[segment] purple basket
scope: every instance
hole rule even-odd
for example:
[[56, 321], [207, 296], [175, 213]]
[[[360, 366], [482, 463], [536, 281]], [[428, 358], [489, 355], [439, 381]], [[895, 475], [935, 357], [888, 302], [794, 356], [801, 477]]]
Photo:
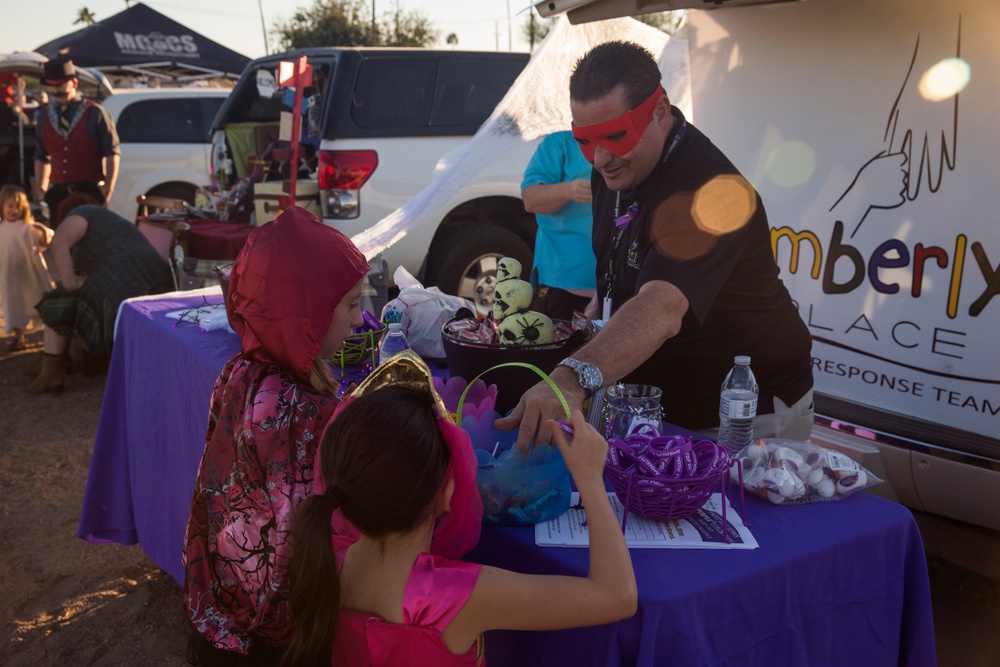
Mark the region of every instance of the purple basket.
[[726, 449], [708, 440], [694, 441], [686, 436], [630, 435], [623, 440], [610, 438], [605, 471], [619, 500], [628, 512], [650, 519], [662, 521], [685, 519], [701, 508], [715, 490], [719, 488], [730, 463]]

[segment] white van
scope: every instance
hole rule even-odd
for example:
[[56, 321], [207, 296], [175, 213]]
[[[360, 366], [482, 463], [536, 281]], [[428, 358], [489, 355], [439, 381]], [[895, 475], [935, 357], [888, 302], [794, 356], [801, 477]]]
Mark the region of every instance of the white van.
[[215, 116], [229, 92], [228, 88], [177, 87], [173, 88], [118, 89], [101, 103], [114, 120], [120, 140], [121, 159], [118, 179], [108, 207], [128, 220], [135, 220], [137, 215], [137, 197], [143, 195], [176, 198], [194, 203], [196, 188], [209, 184], [211, 147], [209, 129]]
[[[911, 507], [1000, 530], [1000, 286], [1000, 133], [995, 124], [1000, 101], [1000, 3], [984, 0], [814, 0], [760, 4], [688, 12], [687, 33], [693, 122], [715, 142], [760, 191], [772, 228], [772, 245], [784, 280], [812, 334], [817, 417], [813, 441], [847, 451], [889, 483], [872, 488]], [[623, 0], [554, 0], [538, 6], [551, 12], [569, 8], [571, 23], [637, 13], [637, 3]], [[641, 3], [643, 13], [704, 4], [699, 1]]]
[[[210, 182], [210, 125], [230, 89], [218, 87], [189, 87], [114, 89], [100, 71], [91, 68], [77, 67], [81, 95], [98, 102], [106, 109], [116, 125], [120, 141], [121, 158], [117, 183], [108, 208], [129, 220], [136, 220], [138, 207], [136, 200], [140, 195], [177, 198], [193, 202], [196, 189]], [[30, 125], [4, 125], [0, 126], [0, 182], [22, 185], [29, 193], [33, 190], [27, 186], [34, 173], [35, 126]], [[19, 75], [35, 92], [43, 89], [39, 82], [47, 58], [37, 53], [0, 54], [0, 73]]]

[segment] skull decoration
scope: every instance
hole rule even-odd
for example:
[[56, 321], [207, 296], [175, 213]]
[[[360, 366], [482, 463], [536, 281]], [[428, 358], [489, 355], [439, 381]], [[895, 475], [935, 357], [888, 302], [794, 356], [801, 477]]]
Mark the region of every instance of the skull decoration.
[[495, 320], [499, 321], [512, 314], [526, 309], [530, 306], [533, 296], [533, 291], [530, 283], [517, 279], [508, 279], [498, 283], [494, 293], [493, 315]]
[[498, 324], [499, 340], [501, 344], [526, 345], [547, 344], [555, 341], [555, 328], [550, 318], [542, 313], [535, 311], [522, 311], [508, 317]]
[[505, 257], [499, 261], [497, 267], [497, 278], [498, 282], [513, 279], [517, 279], [521, 277], [522, 265], [516, 258]]

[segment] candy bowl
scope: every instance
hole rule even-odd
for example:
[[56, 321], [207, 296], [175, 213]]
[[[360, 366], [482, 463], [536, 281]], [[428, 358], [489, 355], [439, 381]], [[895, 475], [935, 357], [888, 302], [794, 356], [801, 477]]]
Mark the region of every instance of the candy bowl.
[[556, 448], [549, 445], [536, 445], [526, 455], [513, 447], [517, 435], [516, 431], [499, 431], [492, 424], [501, 415], [494, 411], [488, 411], [481, 415], [463, 417], [462, 426], [469, 434], [479, 462], [476, 479], [484, 505], [483, 522], [496, 525], [530, 525], [551, 519], [565, 512], [569, 508], [571, 489], [571, 477], [563, 459]]
[[559, 516], [568, 509], [571, 495], [571, 478], [562, 456], [557, 449], [548, 448], [544, 456], [532, 456], [537, 450], [548, 445], [540, 445], [526, 456], [518, 450], [508, 449], [502, 452], [493, 461], [492, 453], [485, 450], [477, 450], [479, 465], [476, 478], [484, 506], [483, 522], [498, 525], [532, 525]]
[[[517, 436], [517, 430], [501, 431], [493, 423], [502, 415], [494, 410], [465, 416], [464, 405], [479, 378], [476, 376], [460, 398], [456, 409], [462, 428], [468, 432], [477, 456], [478, 464], [476, 479], [484, 505], [483, 522], [497, 525], [533, 525], [563, 514], [569, 508], [572, 485], [572, 479], [558, 448], [544, 444], [531, 447], [526, 455], [514, 448]], [[559, 389], [544, 372], [532, 365], [522, 363], [520, 370], [529, 369], [546, 381], [560, 399], [568, 417], [569, 410]]]
[[483, 375], [483, 380], [499, 388], [495, 398], [495, 408], [503, 414], [515, 407], [523, 394], [537, 382], [538, 378], [518, 368], [504, 365], [512, 362], [536, 366], [544, 373], [550, 373], [561, 360], [569, 356], [586, 342], [589, 333], [580, 329], [572, 329], [567, 321], [557, 321], [567, 333], [565, 338], [557, 338], [553, 343], [534, 345], [508, 345], [470, 341], [461, 337], [452, 330], [451, 326], [462, 318], [456, 318], [442, 326], [442, 340], [450, 374], [466, 378], [475, 378]]
[[637, 433], [622, 439], [610, 438], [605, 470], [614, 492], [627, 511], [642, 517], [662, 521], [685, 519], [696, 512], [722, 484], [729, 465], [726, 449], [707, 439], [698, 440], [678, 435], [665, 436]]
[[376, 350], [381, 337], [386, 328], [385, 324], [380, 321], [366, 310], [363, 314], [364, 324], [344, 339], [344, 345], [336, 354], [335, 359], [342, 367], [369, 363], [373, 367], [377, 365]]

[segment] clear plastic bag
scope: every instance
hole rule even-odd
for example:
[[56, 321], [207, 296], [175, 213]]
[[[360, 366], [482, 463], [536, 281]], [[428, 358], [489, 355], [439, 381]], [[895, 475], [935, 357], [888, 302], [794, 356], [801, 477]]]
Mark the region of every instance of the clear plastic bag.
[[[745, 447], [734, 457], [740, 462], [744, 489], [775, 504], [801, 504], [839, 500], [861, 489], [868, 488], [883, 481], [845, 454], [806, 442], [767, 437]], [[731, 479], [739, 483], [739, 470], [734, 466], [730, 470]]]

